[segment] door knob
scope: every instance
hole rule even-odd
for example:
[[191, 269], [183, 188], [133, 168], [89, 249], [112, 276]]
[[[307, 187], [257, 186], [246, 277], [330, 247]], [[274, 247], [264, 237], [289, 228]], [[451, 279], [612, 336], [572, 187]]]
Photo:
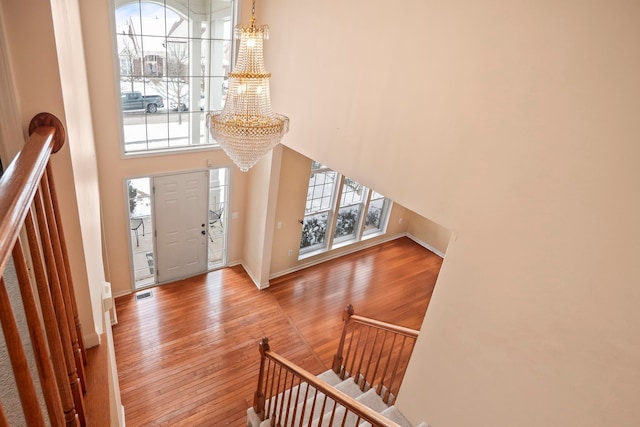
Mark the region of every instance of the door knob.
[[201, 232], [202, 235], [205, 235], [206, 233], [203, 229]]

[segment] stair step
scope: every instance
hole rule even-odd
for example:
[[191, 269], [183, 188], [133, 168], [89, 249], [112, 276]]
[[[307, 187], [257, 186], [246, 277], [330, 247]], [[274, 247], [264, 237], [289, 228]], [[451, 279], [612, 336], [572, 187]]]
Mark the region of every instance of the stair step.
[[[274, 404], [270, 399], [265, 402], [271, 412], [279, 413], [280, 405], [284, 402], [285, 406], [291, 403], [294, 407], [296, 403], [296, 399], [299, 399], [297, 414], [302, 408], [306, 394], [306, 399], [312, 399], [316, 393], [316, 389], [307, 383], [303, 383], [298, 386], [296, 386], [279, 394], [275, 397], [276, 407], [269, 406]], [[340, 377], [331, 370], [327, 370], [316, 377], [332, 386], [335, 386], [343, 381]], [[257, 418], [254, 411], [250, 414], [248, 411], [248, 416], [253, 416]], [[289, 396], [291, 396], [291, 402], [289, 402]], [[299, 419], [299, 416], [295, 417]], [[309, 389], [307, 393], [307, 388]]]
[[[296, 413], [300, 414], [304, 405], [305, 405], [305, 411], [302, 425], [307, 425], [309, 420], [309, 419], [318, 420], [323, 413], [330, 413], [333, 409], [336, 403], [331, 399], [326, 404], [323, 411], [323, 407], [326, 397], [324, 394], [319, 392], [316, 398], [315, 407], [313, 405], [313, 397], [309, 398], [303, 405], [298, 406]], [[357, 385], [351, 380], [347, 379], [334, 386], [334, 388], [356, 399], [358, 396], [363, 394]], [[297, 416], [296, 415], [297, 420], [301, 417]], [[312, 406], [313, 408], [313, 414], [311, 411]], [[297, 421], [295, 425], [298, 425]]]
[[[377, 394], [374, 389], [371, 389], [366, 392], [361, 394], [354, 399], [358, 401], [376, 412], [381, 412], [388, 407]], [[347, 415], [344, 424], [342, 422], [347, 409], [341, 406], [335, 411], [334, 420], [334, 424], [337, 425], [344, 425], [344, 427], [356, 427], [358, 420], [358, 416], [350, 411]], [[323, 417], [321, 427], [328, 427], [331, 420], [331, 415], [330, 412]], [[315, 420], [314, 426], [320, 426], [319, 420]]]
[[[318, 378], [367, 406], [403, 427], [413, 427], [410, 423], [395, 406], [388, 407], [377, 394], [373, 388], [363, 393], [353, 379], [342, 380], [331, 369], [318, 375]], [[317, 391], [314, 387], [310, 387], [307, 396], [307, 401], [299, 403], [295, 411], [295, 420], [289, 419], [285, 427], [295, 425], [307, 425], [310, 419], [314, 420], [311, 426], [318, 427], [328, 427], [335, 404], [332, 399], [326, 404], [321, 424], [319, 420], [326, 397], [322, 392], [315, 396]], [[276, 398], [278, 403], [276, 407], [276, 413], [280, 412], [279, 407], [281, 400], [287, 404], [290, 394], [293, 405], [297, 396], [300, 400], [304, 399], [308, 384], [304, 383], [300, 386], [300, 391], [298, 395], [298, 386], [279, 394]], [[272, 427], [270, 418], [261, 422], [252, 407], [247, 410], [247, 426]], [[346, 411], [345, 407], [338, 407], [335, 412], [334, 419], [334, 425], [342, 425], [342, 420]], [[345, 427], [356, 427], [357, 416], [349, 412], [344, 424]], [[371, 427], [370, 422], [359, 423], [358, 427]], [[429, 427], [428, 423], [423, 422], [416, 427]], [[316, 397], [316, 402], [312, 415], [311, 411], [314, 397]], [[304, 419], [300, 420], [303, 406], [305, 410]], [[289, 417], [293, 418], [293, 411]]]
[[[397, 408], [396, 406], [390, 406], [379, 413], [387, 418], [403, 427], [412, 427], [412, 425], [403, 415]], [[358, 427], [371, 427], [371, 423], [364, 423]]]

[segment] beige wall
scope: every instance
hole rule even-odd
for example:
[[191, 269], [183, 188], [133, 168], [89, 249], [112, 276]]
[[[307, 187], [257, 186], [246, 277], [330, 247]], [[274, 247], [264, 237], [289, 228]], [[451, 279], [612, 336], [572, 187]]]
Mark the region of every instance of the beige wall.
[[268, 288], [269, 268], [271, 257], [270, 249], [273, 238], [272, 226], [275, 208], [274, 203], [277, 197], [278, 189], [278, 180], [281, 161], [281, 146], [266, 155], [252, 167], [248, 173], [247, 199], [246, 208], [242, 214], [246, 216], [245, 225], [243, 263], [245, 269], [259, 289]]
[[407, 220], [407, 234], [416, 241], [431, 249], [435, 250], [438, 254], [442, 256], [445, 254], [452, 235], [451, 231], [450, 231], [436, 223], [413, 212], [408, 211]]
[[446, 257], [398, 403], [414, 422], [424, 419], [435, 426], [639, 425], [640, 409], [635, 400], [640, 391], [640, 264], [636, 259], [640, 249], [639, 137], [640, 61], [640, 3], [627, 1], [594, 2], [414, 1], [397, 4], [376, 0], [307, 2], [274, 0], [263, 3], [258, 19], [272, 27], [265, 58], [271, 72], [274, 109], [290, 116], [292, 127], [283, 144], [368, 184], [415, 212], [455, 232]]
[[[15, 107], [19, 115], [24, 135], [32, 117], [42, 111], [53, 113], [65, 123], [67, 131], [67, 141], [61, 150], [52, 157], [52, 165], [69, 256], [79, 315], [82, 325], [85, 344], [89, 346], [98, 344], [98, 334], [102, 332], [101, 307], [101, 297], [104, 280], [102, 273], [99, 226], [99, 204], [97, 198], [97, 182], [95, 178], [95, 158], [92, 153], [91, 125], [83, 120], [82, 101], [86, 99], [86, 89], [82, 79], [84, 66], [81, 56], [71, 59], [68, 55], [72, 49], [83, 49], [77, 28], [71, 25], [60, 27], [56, 35], [61, 44], [57, 47], [54, 35], [54, 16], [60, 19], [60, 15], [52, 14], [52, 7], [57, 11], [68, 6], [57, 2], [51, 4], [45, 0], [3, 1], [3, 10], [7, 44], [13, 69], [14, 87], [19, 103]], [[67, 7], [66, 16], [73, 16], [74, 7]], [[70, 86], [74, 87], [72, 91], [62, 92]], [[74, 122], [65, 122], [70, 116]], [[15, 144], [10, 150], [15, 152]]]

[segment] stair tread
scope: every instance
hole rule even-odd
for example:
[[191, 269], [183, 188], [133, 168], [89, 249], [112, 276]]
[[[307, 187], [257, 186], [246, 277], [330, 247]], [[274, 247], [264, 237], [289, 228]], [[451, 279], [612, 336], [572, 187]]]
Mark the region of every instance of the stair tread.
[[376, 390], [372, 388], [360, 396], [356, 400], [362, 403], [366, 406], [375, 411], [380, 413], [385, 410], [389, 408], [383, 401], [380, 397], [376, 392]]
[[334, 386], [338, 390], [346, 394], [355, 399], [364, 394], [357, 384], [353, 380], [349, 378]]
[[382, 415], [398, 424], [403, 427], [412, 427], [412, 425], [404, 416], [395, 405], [381, 411], [381, 415]]
[[317, 377], [332, 386], [334, 386], [338, 384], [343, 381], [334, 371], [330, 369], [318, 375]]

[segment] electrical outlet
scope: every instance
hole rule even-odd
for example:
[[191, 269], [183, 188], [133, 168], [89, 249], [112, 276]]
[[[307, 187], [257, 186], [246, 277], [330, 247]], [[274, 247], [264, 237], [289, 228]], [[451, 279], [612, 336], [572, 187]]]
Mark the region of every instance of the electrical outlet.
[[282, 223], [283, 222], [279, 221], [277, 223], [277, 228], [280, 229], [282, 228]]
[[292, 249], [288, 249], [288, 256], [292, 256]]
[[403, 217], [399, 218], [399, 224], [402, 224], [403, 222], [403, 218], [401, 218]]

